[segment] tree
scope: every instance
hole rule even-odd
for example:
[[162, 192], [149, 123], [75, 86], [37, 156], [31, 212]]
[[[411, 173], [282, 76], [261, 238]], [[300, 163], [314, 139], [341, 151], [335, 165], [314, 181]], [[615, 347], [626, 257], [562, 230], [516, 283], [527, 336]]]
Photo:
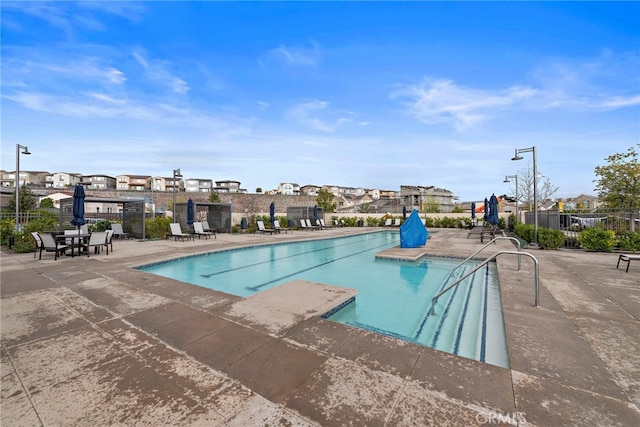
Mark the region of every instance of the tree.
[[370, 213], [371, 211], [371, 204], [369, 203], [363, 203], [357, 206], [357, 208], [359, 213]]
[[[630, 230], [635, 232], [635, 220], [640, 209], [640, 165], [638, 162], [638, 154], [632, 146], [624, 153], [619, 153], [611, 155], [605, 159], [609, 164], [605, 166], [596, 166], [595, 173], [598, 178], [593, 181], [596, 183], [595, 191], [597, 191], [599, 197], [609, 208], [622, 209], [627, 210], [630, 214]], [[640, 148], [640, 143], [636, 145]]]
[[426, 204], [425, 211], [427, 213], [440, 213], [440, 206], [437, 200], [432, 196], [428, 196]]
[[40, 202], [40, 208], [53, 208], [54, 206], [54, 200], [48, 197], [43, 199]]
[[[30, 210], [35, 209], [37, 205], [37, 198], [33, 194], [30, 188], [25, 185], [22, 185], [19, 190], [19, 204], [20, 202], [19, 211], [22, 212], [26, 212]], [[15, 211], [16, 204], [15, 197], [15, 191], [11, 196], [8, 203], [7, 207], [9, 211]]]
[[[534, 199], [534, 175], [532, 166], [530, 163], [527, 168], [519, 171], [518, 176], [518, 200], [524, 204], [524, 208], [529, 211], [533, 211]], [[553, 185], [548, 178], [541, 177], [538, 170], [537, 197], [538, 205], [544, 200], [548, 199], [558, 191], [559, 187]]]
[[216, 192], [211, 192], [209, 196], [209, 202], [215, 203], [219, 203], [220, 201], [220, 195]]
[[262, 193], [263, 191], [261, 187], [257, 187], [256, 189], [256, 193]]
[[316, 204], [323, 209], [325, 213], [331, 212], [335, 212], [337, 205], [336, 203], [333, 203], [334, 195], [329, 191], [321, 188], [318, 192], [316, 199]]

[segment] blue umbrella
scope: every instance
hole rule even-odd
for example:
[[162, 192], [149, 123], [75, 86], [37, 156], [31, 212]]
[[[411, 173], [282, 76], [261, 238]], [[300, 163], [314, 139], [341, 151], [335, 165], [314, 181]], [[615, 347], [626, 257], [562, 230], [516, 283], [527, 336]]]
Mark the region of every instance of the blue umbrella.
[[316, 205], [314, 205], [313, 216], [314, 214], [314, 221], [317, 222], [318, 220], [318, 206]]
[[487, 198], [485, 196], [484, 203], [484, 210], [483, 221], [487, 222], [488, 220], [489, 202]]
[[270, 221], [272, 225], [274, 224], [275, 220], [275, 203], [273, 202], [271, 202], [270, 207]]
[[194, 221], [194, 203], [190, 197], [187, 204], [187, 224], [192, 225]]
[[80, 231], [80, 226], [84, 225], [86, 222], [84, 218], [85, 209], [84, 208], [85, 193], [84, 188], [82, 185], [79, 184], [75, 186], [73, 197], [73, 218], [70, 223], [78, 227], [78, 231]]
[[489, 211], [487, 219], [488, 222], [493, 225], [497, 225], [499, 221], [498, 212], [498, 202], [497, 197], [493, 193], [489, 201]]

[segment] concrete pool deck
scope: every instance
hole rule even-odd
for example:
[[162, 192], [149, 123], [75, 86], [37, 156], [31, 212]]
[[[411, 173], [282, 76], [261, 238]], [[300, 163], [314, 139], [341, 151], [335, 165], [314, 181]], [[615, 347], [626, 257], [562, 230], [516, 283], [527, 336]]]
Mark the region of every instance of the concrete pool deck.
[[[519, 272], [515, 256], [503, 255], [497, 261], [510, 362], [509, 369], [481, 363], [321, 319], [319, 315], [353, 295], [349, 289], [298, 281], [244, 299], [134, 270], [133, 266], [214, 250], [304, 238], [318, 238], [364, 232], [362, 227], [273, 235], [218, 235], [216, 240], [175, 241], [114, 241], [113, 253], [72, 258], [62, 256], [57, 262], [49, 252], [39, 261], [30, 254], [1, 254], [1, 357], [0, 426], [132, 425], [311, 426], [484, 425], [640, 425], [640, 266], [632, 264], [628, 273], [616, 267], [617, 255], [569, 250], [552, 251], [530, 250], [540, 264], [540, 307], [534, 307], [532, 261], [523, 256]], [[432, 234], [425, 248], [387, 250], [385, 255], [405, 258], [425, 254], [465, 258], [482, 246], [479, 238], [468, 238], [465, 230], [442, 229]], [[514, 250], [507, 240], [494, 243], [479, 255], [488, 256], [500, 250]]]

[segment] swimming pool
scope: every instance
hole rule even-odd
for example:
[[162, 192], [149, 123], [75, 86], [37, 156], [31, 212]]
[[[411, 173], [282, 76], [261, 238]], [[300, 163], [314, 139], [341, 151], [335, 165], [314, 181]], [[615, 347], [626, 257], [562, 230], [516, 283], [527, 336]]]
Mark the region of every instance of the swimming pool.
[[223, 251], [183, 258], [178, 260], [139, 267], [144, 271], [239, 296], [248, 296], [296, 279], [358, 289], [355, 301], [339, 310], [326, 316], [330, 320], [362, 328], [477, 360], [501, 366], [508, 366], [500, 297], [495, 266], [491, 263], [439, 299], [435, 315], [430, 314], [431, 298], [447, 284], [476, 265], [472, 263], [462, 267], [451, 277], [451, 271], [460, 261], [456, 259], [428, 258], [415, 262], [375, 259], [376, 253], [399, 245], [399, 232], [378, 232], [337, 238], [275, 244]]

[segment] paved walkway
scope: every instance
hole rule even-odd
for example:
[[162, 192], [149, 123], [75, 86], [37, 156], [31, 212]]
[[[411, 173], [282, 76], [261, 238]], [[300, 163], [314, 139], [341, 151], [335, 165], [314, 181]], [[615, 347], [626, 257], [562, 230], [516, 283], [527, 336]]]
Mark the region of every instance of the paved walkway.
[[[511, 368], [507, 369], [466, 359], [324, 320], [318, 315], [353, 295], [351, 290], [298, 281], [244, 299], [140, 272], [132, 266], [200, 252], [279, 241], [363, 232], [362, 227], [276, 235], [219, 235], [216, 240], [177, 241], [115, 241], [113, 253], [53, 260], [53, 254], [43, 254], [43, 260], [34, 260], [33, 254], [1, 254], [1, 363], [0, 426], [190, 425], [223, 426], [316, 426], [517, 425], [640, 425], [640, 264], [632, 264], [629, 273], [615, 268], [618, 255], [567, 250], [555, 251], [530, 250], [540, 264], [540, 308], [533, 307], [533, 262], [524, 256], [518, 272], [516, 257], [503, 255], [497, 261]], [[408, 257], [425, 254], [466, 257], [482, 245], [463, 230], [437, 230], [424, 248], [407, 250], [393, 249], [386, 255]], [[509, 241], [499, 241], [482, 253], [514, 249]]]

